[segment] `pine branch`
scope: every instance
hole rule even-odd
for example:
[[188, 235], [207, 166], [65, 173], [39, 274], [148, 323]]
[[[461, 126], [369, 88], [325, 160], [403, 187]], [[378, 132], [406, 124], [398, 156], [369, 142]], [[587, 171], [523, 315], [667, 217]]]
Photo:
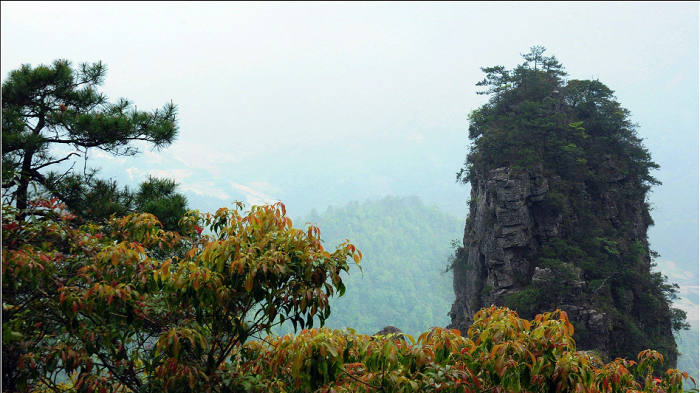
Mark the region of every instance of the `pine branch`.
[[67, 156], [59, 160], [52, 161], [41, 165], [34, 168], [34, 170], [38, 170], [50, 165], [56, 164], [64, 161], [68, 159], [72, 156], [75, 155], [80, 156], [80, 154], [73, 152]]

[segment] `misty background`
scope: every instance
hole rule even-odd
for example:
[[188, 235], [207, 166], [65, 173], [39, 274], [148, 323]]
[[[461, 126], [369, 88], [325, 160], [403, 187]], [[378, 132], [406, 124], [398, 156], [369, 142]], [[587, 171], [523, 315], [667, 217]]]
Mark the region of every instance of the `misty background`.
[[[170, 100], [179, 106], [180, 132], [177, 142], [162, 151], [143, 150], [139, 157], [115, 157], [93, 149], [86, 165], [102, 168], [101, 176], [134, 187], [149, 175], [176, 179], [192, 208], [211, 212], [238, 199], [250, 205], [282, 200], [293, 218], [360, 200], [413, 196], [463, 221], [467, 214], [468, 186], [455, 183], [455, 173], [462, 167], [468, 148], [467, 114], [487, 101], [474, 84], [484, 78], [480, 68], [496, 65], [514, 68], [532, 45], [543, 45], [564, 64], [570, 79], [598, 79], [611, 88], [639, 126], [638, 133], [661, 169], [652, 174], [664, 183], [654, 188], [650, 198], [655, 226], [649, 229], [651, 248], [661, 253], [656, 267], [682, 288], [677, 307], [687, 310], [690, 323], [698, 329], [698, 95], [698, 3], [616, 3], [612, 4], [428, 3], [37, 3], [1, 2], [2, 78], [22, 64], [49, 64], [60, 57], [74, 63], [103, 61], [109, 67], [103, 91], [112, 101], [125, 96], [143, 110], [158, 108]], [[76, 168], [83, 168], [83, 159], [76, 160]]]

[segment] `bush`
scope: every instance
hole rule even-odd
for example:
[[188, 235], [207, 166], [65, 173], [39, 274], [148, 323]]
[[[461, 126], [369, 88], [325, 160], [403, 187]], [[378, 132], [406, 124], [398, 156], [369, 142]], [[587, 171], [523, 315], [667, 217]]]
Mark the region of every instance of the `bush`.
[[409, 336], [410, 343], [395, 336], [375, 336], [359, 335], [350, 330], [311, 329], [302, 331], [298, 336], [269, 337], [265, 340], [247, 343], [239, 349], [232, 367], [234, 378], [231, 383], [235, 390], [268, 392], [436, 392], [622, 392], [643, 390], [649, 392], [680, 392], [684, 381], [689, 379], [688, 373], [668, 369], [661, 379], [654, 376], [655, 369], [663, 364], [663, 357], [655, 351], [642, 351], [636, 361], [621, 359], [605, 364], [594, 354], [577, 351], [572, 336], [574, 329], [565, 312], [559, 311], [537, 315], [531, 322], [523, 319], [507, 308], [492, 307], [476, 313], [472, 327], [463, 337], [458, 330], [434, 328], [415, 339]]

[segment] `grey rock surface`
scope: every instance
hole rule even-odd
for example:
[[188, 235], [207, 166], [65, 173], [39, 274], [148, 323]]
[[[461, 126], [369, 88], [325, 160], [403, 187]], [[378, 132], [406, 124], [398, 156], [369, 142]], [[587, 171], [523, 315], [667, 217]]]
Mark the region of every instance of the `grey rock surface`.
[[[472, 316], [483, 307], [505, 305], [507, 296], [521, 291], [532, 282], [544, 284], [553, 280], [568, 280], [567, 285], [573, 290], [565, 298], [556, 293], [551, 294], [553, 301], [560, 302], [560, 308], [568, 313], [571, 321], [579, 324], [587, 332], [586, 349], [594, 350], [605, 356], [609, 346], [611, 323], [609, 316], [598, 310], [591, 304], [578, 298], [587, 284], [579, 268], [566, 264], [571, 273], [565, 279], [550, 269], [532, 266], [531, 257], [545, 241], [565, 236], [561, 224], [563, 216], [545, 203], [550, 187], [550, 180], [536, 173], [515, 174], [508, 168], [499, 168], [489, 172], [486, 176], [477, 176], [477, 181], [472, 184], [469, 215], [465, 226], [464, 247], [459, 249], [453, 269], [456, 299], [451, 310], [451, 323], [447, 328], [456, 328], [464, 333], [473, 322]], [[611, 198], [606, 205], [606, 218], [613, 220], [617, 217], [617, 209]], [[639, 237], [646, 238], [645, 229], [640, 215], [634, 225]], [[620, 177], [612, 176], [611, 181]]]
[[403, 332], [399, 329], [393, 326], [387, 326], [382, 329], [373, 335], [379, 335], [398, 334], [402, 334]]

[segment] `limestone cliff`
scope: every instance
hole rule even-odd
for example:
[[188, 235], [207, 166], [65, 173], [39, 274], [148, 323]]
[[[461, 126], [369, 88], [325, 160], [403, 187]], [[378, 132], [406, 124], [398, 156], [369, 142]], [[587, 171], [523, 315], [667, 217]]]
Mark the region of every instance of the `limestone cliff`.
[[[636, 328], [643, 333], [667, 338], [663, 343], [668, 364], [675, 364], [676, 356], [675, 343], [669, 340], [672, 335], [668, 304], [648, 304], [650, 294], [646, 285], [632, 285], [620, 291], [615, 286], [619, 272], [610, 271], [606, 277], [591, 279], [596, 276], [582, 268], [574, 257], [555, 266], [543, 256], [554, 244], [571, 243], [578, 229], [588, 227], [590, 223], [578, 223], [581, 219], [565, 197], [562, 206], [557, 206], [550, 194], [550, 183], [560, 184], [560, 178], [551, 180], [541, 174], [542, 170], [519, 172], [503, 167], [489, 171], [485, 176], [478, 174], [472, 186], [469, 215], [466, 222], [462, 248], [458, 250], [453, 267], [456, 299], [451, 311], [451, 327], [466, 331], [472, 322], [471, 318], [479, 309], [493, 305], [505, 305], [517, 310], [526, 317], [532, 317], [535, 313], [559, 309], [566, 310], [577, 329], [575, 336], [580, 350], [596, 350], [606, 357], [633, 356], [635, 350], [645, 349], [629, 340], [636, 336], [627, 334], [627, 329]], [[607, 192], [599, 195], [587, 195], [588, 209], [601, 220], [609, 222], [610, 226], [622, 229], [619, 239], [608, 240], [608, 245], [625, 243], [628, 250], [635, 244], [643, 248], [636, 266], [619, 266], [649, 272], [650, 260], [646, 232], [649, 224], [647, 207], [642, 200], [626, 203], [618, 201]], [[653, 306], [656, 317], [654, 321], [647, 321], [648, 312], [635, 314], [633, 310], [643, 310]], [[614, 176], [608, 180], [616, 184], [620, 195], [624, 186]], [[617, 206], [625, 204], [626, 214], [621, 218]], [[657, 325], [664, 316], [670, 322]], [[523, 300], [530, 304], [519, 304], [517, 300]], [[579, 191], [586, 192], [584, 183]]]
[[[604, 356], [635, 358], [639, 351], [649, 348], [659, 350], [666, 358], [665, 366], [676, 365], [677, 350], [672, 332], [683, 325], [683, 313], [670, 308], [675, 289], [659, 273], [652, 272], [652, 253], [647, 240], [647, 228], [653, 224], [646, 199], [651, 186], [660, 183], [648, 173], [656, 167], [628, 118], [629, 113], [616, 102], [611, 90], [598, 81], [563, 81], [563, 67], [554, 59], [540, 56], [543, 49], [536, 47], [526, 58], [529, 62], [511, 71], [496, 67], [482, 69], [489, 75], [478, 85], [490, 87], [491, 101], [470, 115], [469, 136], [473, 143], [458, 179], [471, 184], [471, 195], [462, 246], [458, 250], [453, 264], [455, 299], [451, 312], [451, 327], [466, 331], [478, 309], [492, 305], [507, 306], [526, 318], [533, 318], [537, 313], [561, 309], [567, 312], [576, 329], [574, 336], [580, 350], [595, 350]], [[550, 65], [545, 69], [537, 69], [538, 61]]]
[[[499, 168], [491, 171], [487, 176], [479, 176], [471, 192], [470, 211], [464, 234], [464, 247], [459, 250], [458, 258], [454, 266], [454, 286], [456, 297], [451, 313], [452, 323], [450, 327], [466, 331], [472, 322], [471, 318], [479, 309], [492, 305], [507, 305], [509, 296], [517, 294], [533, 284], [546, 286], [549, 282], [563, 279], [549, 268], [541, 268], [532, 263], [537, 256], [543, 243], [563, 236], [561, 224], [563, 215], [550, 209], [544, 201], [549, 188], [549, 180], [535, 173], [512, 174], [508, 168]], [[580, 344], [587, 349], [595, 349], [607, 354], [611, 328], [609, 317], [604, 312], [596, 310], [593, 302], [585, 301], [581, 291], [587, 284], [579, 269], [571, 266], [575, 272], [573, 279], [565, 278], [573, 291], [548, 294], [558, 308], [567, 311], [574, 322], [578, 322], [590, 332], [588, 341]]]

